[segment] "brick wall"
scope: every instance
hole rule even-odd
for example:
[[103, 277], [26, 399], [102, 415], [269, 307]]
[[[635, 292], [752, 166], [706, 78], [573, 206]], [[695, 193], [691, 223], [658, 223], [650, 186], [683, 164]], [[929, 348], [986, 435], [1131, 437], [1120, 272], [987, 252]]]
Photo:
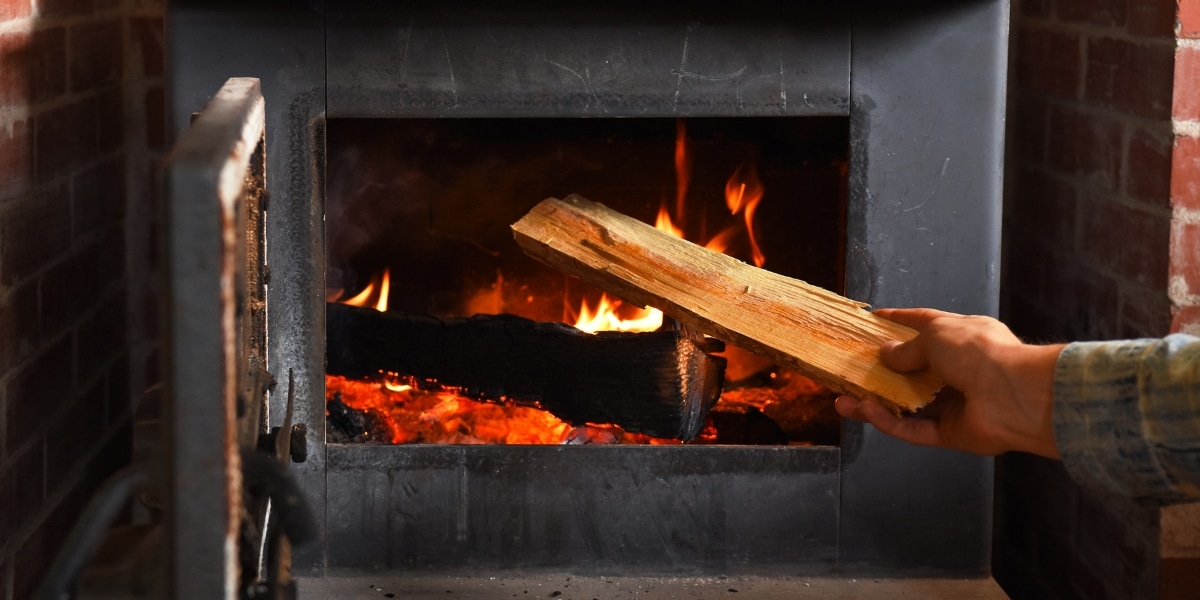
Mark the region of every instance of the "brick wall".
[[[1199, 0], [1093, 0], [1015, 0], [1012, 25], [1013, 69], [1010, 85], [1010, 138], [1005, 215], [1005, 270], [1002, 288], [1002, 317], [1028, 340], [1062, 341], [1157, 336], [1197, 326], [1198, 250], [1197, 190], [1182, 173], [1200, 170], [1200, 162], [1186, 158], [1196, 142], [1173, 119], [1181, 104], [1196, 102], [1197, 88], [1179, 72], [1188, 68], [1176, 43], [1177, 8], [1185, 15]], [[1014, 597], [1085, 598], [1142, 598], [1168, 596], [1162, 540], [1174, 539], [1170, 514], [1096, 496], [1075, 486], [1059, 463], [1017, 454], [998, 459], [994, 560], [996, 578]]]
[[163, 145], [162, 0], [0, 0], [0, 599], [27, 598], [91, 494], [108, 475], [129, 461], [132, 406], [148, 377], [153, 315], [147, 316], [139, 299], [154, 288], [148, 274], [150, 173]]

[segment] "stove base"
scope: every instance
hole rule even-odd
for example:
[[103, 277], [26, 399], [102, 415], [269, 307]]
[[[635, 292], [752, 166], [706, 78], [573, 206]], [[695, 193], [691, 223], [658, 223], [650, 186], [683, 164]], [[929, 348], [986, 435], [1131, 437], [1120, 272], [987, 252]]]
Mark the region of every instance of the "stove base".
[[795, 598], [818, 598], [828, 600], [855, 600], [863, 598], [975, 600], [1005, 600], [1009, 598], [993, 579], [907, 579], [771, 577], [663, 577], [577, 576], [561, 573], [507, 573], [493, 576], [477, 573], [395, 574], [332, 576], [323, 579], [303, 578], [297, 581], [300, 600], [335, 598], [347, 600], [381, 600], [386, 598], [478, 600], [552, 598], [559, 600], [580, 600], [648, 597], [662, 599], [754, 598], [758, 600], [791, 600]]

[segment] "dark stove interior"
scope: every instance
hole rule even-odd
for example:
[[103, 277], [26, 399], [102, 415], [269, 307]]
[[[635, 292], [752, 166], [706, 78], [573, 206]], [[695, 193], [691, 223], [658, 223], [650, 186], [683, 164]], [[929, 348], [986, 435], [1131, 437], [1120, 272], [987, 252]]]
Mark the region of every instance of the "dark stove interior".
[[[651, 224], [663, 208], [686, 238], [704, 245], [724, 233], [726, 252], [750, 263], [754, 260], [742, 213], [732, 214], [725, 197], [726, 186], [741, 176], [754, 177], [765, 191], [752, 224], [767, 269], [839, 292], [844, 289], [844, 220], [848, 150], [848, 120], [834, 116], [797, 119], [331, 119], [327, 125], [327, 295], [333, 298], [357, 294], [383, 269], [391, 269], [390, 309], [417, 314], [464, 317], [477, 312], [505, 312], [541, 320], [563, 320], [586, 297], [593, 305], [600, 294], [521, 254], [508, 227], [542, 199], [577, 193]], [[674, 161], [679, 153], [689, 165], [681, 176]]]
[[[508, 228], [541, 199], [578, 193], [685, 238], [771, 270], [833, 290], [844, 290], [845, 207], [847, 194], [848, 120], [834, 116], [796, 119], [332, 119], [327, 123], [326, 296], [331, 302], [378, 301], [383, 272], [388, 272], [387, 311], [447, 318], [502, 314], [578, 326], [587, 330], [633, 327], [654, 331], [662, 325], [630, 323], [650, 316], [650, 310], [626, 304], [523, 255]], [[731, 346], [720, 354], [726, 359], [723, 397], [710, 414], [698, 443], [837, 444], [841, 425], [829, 402], [832, 394], [809, 381]], [[362, 399], [372, 388], [329, 378], [326, 393], [332, 403], [330, 432], [340, 440], [429, 440], [467, 443], [491, 440], [500, 433], [493, 422], [502, 419], [525, 431], [559, 427], [558, 421], [516, 406], [482, 406], [460, 397], [439, 420], [461, 420], [453, 432], [406, 416], [411, 411], [424, 415], [445, 405], [429, 394], [393, 393], [378, 382], [371, 400]], [[523, 442], [573, 440], [669, 443], [673, 441], [573, 429], [557, 433], [503, 434], [506, 439]], [[603, 302], [622, 323], [599, 323], [595, 314]], [[388, 432], [384, 412], [406, 422], [404, 434]]]

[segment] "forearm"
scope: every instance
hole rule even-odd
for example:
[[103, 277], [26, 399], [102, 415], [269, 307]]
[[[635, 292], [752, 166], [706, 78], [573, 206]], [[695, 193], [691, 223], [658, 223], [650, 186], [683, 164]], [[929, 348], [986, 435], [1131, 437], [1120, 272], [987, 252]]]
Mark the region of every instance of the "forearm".
[[1099, 491], [1168, 502], [1200, 499], [1200, 338], [1176, 334], [1165, 339], [1070, 344], [1059, 356], [1055, 369], [1054, 400], [1054, 436], [1065, 466], [1079, 483]]

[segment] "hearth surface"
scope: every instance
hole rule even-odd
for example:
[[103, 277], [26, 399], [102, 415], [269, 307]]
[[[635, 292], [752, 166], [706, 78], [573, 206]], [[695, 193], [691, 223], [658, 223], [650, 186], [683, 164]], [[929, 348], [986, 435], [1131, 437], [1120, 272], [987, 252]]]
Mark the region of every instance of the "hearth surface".
[[430, 574], [406, 575], [388, 574], [378, 575], [332, 576], [320, 579], [298, 579], [299, 598], [306, 600], [333, 598], [352, 600], [415, 599], [498, 600], [504, 598], [574, 600], [626, 598], [668, 599], [721, 599], [754, 598], [758, 600], [790, 600], [796, 598], [839, 600], [874, 598], [940, 600], [1001, 600], [1009, 598], [993, 579], [892, 579], [870, 578], [734, 577], [635, 577], [575, 576], [558, 573], [540, 573], [497, 576]]

